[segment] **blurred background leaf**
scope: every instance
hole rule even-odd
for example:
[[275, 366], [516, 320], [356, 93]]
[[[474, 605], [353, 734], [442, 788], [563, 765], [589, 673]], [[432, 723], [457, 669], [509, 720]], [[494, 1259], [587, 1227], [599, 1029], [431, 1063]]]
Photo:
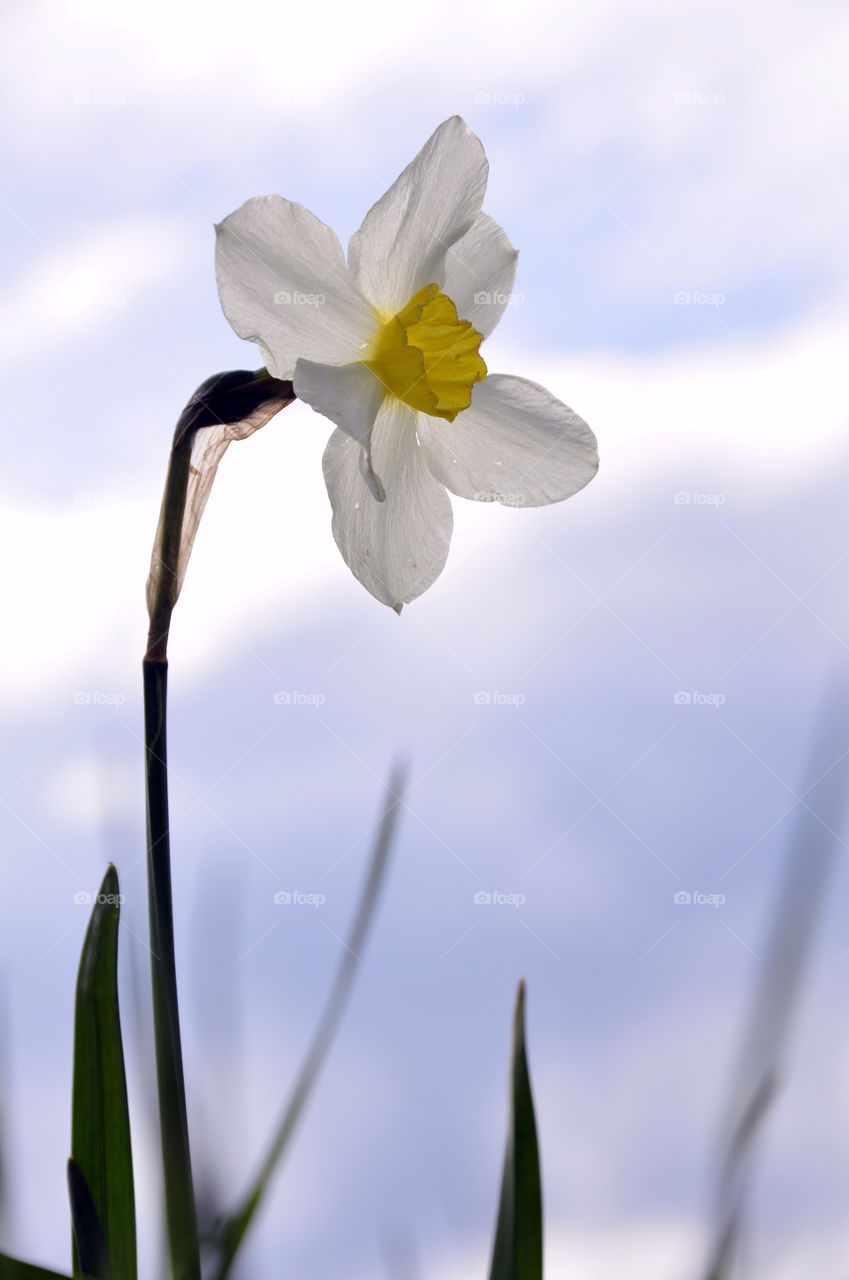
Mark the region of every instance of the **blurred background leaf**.
[[743, 1229], [746, 1201], [763, 1126], [782, 1082], [788, 1045], [837, 852], [847, 846], [839, 834], [844, 825], [849, 794], [849, 748], [845, 744], [846, 726], [849, 722], [849, 686], [844, 674], [828, 683], [808, 757], [806, 786], [797, 800], [796, 823], [770, 923], [762, 967], [731, 1088], [719, 1160], [713, 1233], [706, 1270], [707, 1280], [727, 1280], [734, 1269]]
[[239, 1249], [286, 1149], [328, 1054], [345, 1009], [384, 880], [406, 782], [406, 767], [398, 763], [391, 773], [381, 819], [360, 901], [326, 1005], [292, 1093], [256, 1179], [238, 1209], [223, 1222], [216, 1240], [219, 1256], [214, 1271], [217, 1280], [222, 1280], [229, 1275]]

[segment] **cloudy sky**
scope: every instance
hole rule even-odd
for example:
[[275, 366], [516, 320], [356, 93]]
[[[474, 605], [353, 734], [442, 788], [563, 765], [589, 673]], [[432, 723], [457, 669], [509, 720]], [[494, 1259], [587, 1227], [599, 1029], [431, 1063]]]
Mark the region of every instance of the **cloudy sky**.
[[[521, 250], [514, 300], [487, 349], [488, 368], [542, 381], [594, 426], [602, 455], [599, 477], [569, 504], [526, 512], [456, 501], [453, 547], [443, 577], [399, 618], [364, 593], [336, 552], [319, 462], [330, 427], [298, 403], [225, 458], [197, 543], [171, 641], [173, 836], [188, 1083], [196, 1156], [226, 1204], [244, 1185], [293, 1077], [341, 951], [392, 759], [411, 758], [411, 785], [387, 890], [335, 1054], [253, 1239], [245, 1274], [378, 1277], [397, 1248], [416, 1254], [425, 1278], [484, 1277], [499, 1177], [511, 1002], [524, 975], [546, 1194], [548, 1275], [603, 1280], [699, 1274], [718, 1133], [787, 852], [810, 782], [810, 745], [825, 683], [847, 658], [849, 537], [845, 513], [849, 174], [846, 69], [849, 16], [839, 4], [585, 3], [370, 5], [20, 0], [0, 16], [0, 149], [3, 588], [0, 913], [3, 1129], [12, 1188], [4, 1246], [60, 1268], [68, 1263], [65, 1193], [73, 985], [86, 912], [73, 901], [115, 860], [127, 898], [121, 954], [141, 1213], [156, 1222], [158, 1193], [149, 1094], [139, 676], [145, 631], [144, 584], [173, 424], [191, 390], [211, 372], [261, 363], [220, 315], [213, 273], [213, 225], [250, 196], [280, 192], [347, 235], [443, 118], [461, 113], [486, 146], [491, 177], [485, 206]], [[756, 1181], [744, 1275], [844, 1277], [849, 1259], [843, 1194], [849, 1153], [847, 990], [846, 872], [837, 859]], [[275, 907], [279, 889], [324, 895], [321, 908]], [[144, 1231], [144, 1274], [156, 1274], [156, 1230]], [[475, 904], [479, 892], [523, 898], [519, 905]]]

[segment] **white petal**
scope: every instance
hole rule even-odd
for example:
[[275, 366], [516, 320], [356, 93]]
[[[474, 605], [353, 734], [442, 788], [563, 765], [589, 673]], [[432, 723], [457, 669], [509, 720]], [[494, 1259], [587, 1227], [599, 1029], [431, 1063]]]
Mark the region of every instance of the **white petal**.
[[598, 468], [597, 444], [593, 432], [579, 416], [537, 383], [506, 375], [489, 375], [473, 389], [471, 406], [450, 423], [420, 414], [417, 428], [427, 463], [434, 476], [457, 495], [482, 501], [498, 501], [507, 506], [538, 506], [567, 499], [591, 481]]
[[365, 442], [369, 436], [385, 393], [384, 385], [366, 366], [360, 363], [336, 366], [300, 359], [295, 368], [293, 381], [296, 395], [318, 412], [327, 417], [354, 439]]
[[488, 215], [481, 213], [468, 231], [448, 252], [445, 262], [444, 291], [456, 305], [459, 316], [471, 322], [474, 328], [485, 337], [494, 330], [509, 300], [515, 276], [518, 255], [502, 228]]
[[216, 274], [221, 305], [229, 322], [239, 336], [259, 344], [270, 372], [280, 379], [290, 379], [299, 356], [338, 365], [359, 359], [376, 334], [379, 318], [349, 279], [340, 242], [333, 231], [302, 206], [275, 195], [251, 199], [216, 227]]
[[461, 118], [456, 115], [443, 123], [381, 199], [371, 209], [350, 242], [348, 260], [352, 275], [364, 295], [388, 317], [397, 313], [417, 290], [430, 283], [442, 284], [446, 251], [469, 230], [480, 210], [486, 186], [488, 166], [481, 143]]
[[416, 414], [395, 397], [386, 396], [372, 432], [372, 453], [375, 469], [385, 484], [385, 501], [374, 499], [363, 477], [359, 461], [362, 450], [355, 440], [339, 429], [332, 434], [323, 458], [324, 476], [333, 511], [333, 535], [350, 570], [375, 598], [396, 609], [417, 597], [431, 585], [442, 571], [449, 549], [453, 518], [449, 499], [444, 487], [433, 478], [426, 465], [415, 435]]
[[376, 499], [383, 501], [384, 489], [381, 481], [375, 473], [371, 456], [371, 432], [385, 394], [383, 384], [365, 365], [358, 363], [341, 366], [327, 365], [301, 359], [296, 364], [293, 381], [296, 395], [319, 413], [330, 419], [344, 432], [363, 446], [360, 462], [367, 483]]

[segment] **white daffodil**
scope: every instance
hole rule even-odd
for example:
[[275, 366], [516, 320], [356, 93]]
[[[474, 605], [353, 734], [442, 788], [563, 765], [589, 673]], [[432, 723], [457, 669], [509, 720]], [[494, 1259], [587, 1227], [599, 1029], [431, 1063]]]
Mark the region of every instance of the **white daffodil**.
[[350, 241], [347, 262], [337, 235], [304, 207], [275, 195], [249, 200], [217, 227], [216, 275], [223, 311], [238, 336], [258, 344], [273, 377], [293, 381], [296, 395], [337, 425], [324, 454], [323, 471], [333, 511], [333, 534], [347, 565], [372, 595], [397, 610], [426, 590], [443, 570], [454, 522], [447, 490], [462, 497], [526, 507], [567, 499], [590, 481], [599, 466], [595, 436], [581, 418], [541, 386], [521, 378], [489, 373], [478, 348], [494, 329], [510, 296], [518, 256], [502, 229], [481, 208], [489, 169], [482, 145], [461, 118], [446, 120], [367, 216]]

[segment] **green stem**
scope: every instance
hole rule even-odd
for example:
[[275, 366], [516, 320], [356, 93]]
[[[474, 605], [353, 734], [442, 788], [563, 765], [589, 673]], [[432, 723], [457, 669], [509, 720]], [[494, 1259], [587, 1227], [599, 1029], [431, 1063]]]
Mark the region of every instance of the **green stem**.
[[167, 662], [145, 658], [143, 665], [146, 757], [148, 883], [154, 1027], [167, 1224], [173, 1280], [200, 1280], [200, 1266], [195, 1200], [193, 1186], [179, 1022], [173, 920], [168, 807], [166, 740]]
[[179, 418], [172, 447], [163, 502], [161, 538], [157, 551], [147, 650], [143, 664], [149, 917], [155, 1048], [167, 1222], [172, 1280], [201, 1280], [196, 1206], [193, 1185], [178, 1006], [171, 877], [166, 745], [167, 649], [171, 618], [178, 594], [178, 571], [195, 433], [201, 428], [241, 423], [254, 431], [295, 398], [292, 383], [275, 380], [264, 369], [254, 372], [240, 371], [212, 376], [195, 391]]
[[171, 619], [176, 597], [177, 568], [188, 486], [193, 435], [188, 433], [176, 440], [171, 453], [164, 499], [164, 523], [161, 553], [161, 570], [157, 594], [151, 613], [146, 660], [165, 664]]

